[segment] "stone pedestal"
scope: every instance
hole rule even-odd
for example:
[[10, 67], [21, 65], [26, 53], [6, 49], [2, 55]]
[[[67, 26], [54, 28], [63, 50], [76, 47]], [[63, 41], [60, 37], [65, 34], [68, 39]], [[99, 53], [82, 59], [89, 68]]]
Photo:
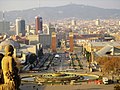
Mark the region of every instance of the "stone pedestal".
[[16, 90], [12, 84], [11, 83], [9, 84], [0, 84], [0, 90]]

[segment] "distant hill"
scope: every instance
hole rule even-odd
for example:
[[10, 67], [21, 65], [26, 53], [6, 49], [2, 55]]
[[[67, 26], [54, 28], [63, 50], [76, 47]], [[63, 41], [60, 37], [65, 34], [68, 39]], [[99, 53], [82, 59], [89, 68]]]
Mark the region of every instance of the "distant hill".
[[[18, 17], [21, 17], [28, 21], [33, 21], [36, 15], [39, 15], [43, 17], [43, 19], [48, 20], [60, 19], [74, 17], [82, 19], [95, 19], [99, 18], [101, 19], [116, 18], [120, 18], [120, 10], [118, 9], [106, 9], [89, 6], [84, 5], [70, 4], [69, 4], [69, 5], [54, 7], [43, 7], [31, 9], [25, 10], [14, 11], [6, 12], [5, 14], [5, 18], [10, 21], [16, 21], [14, 20]], [[0, 12], [0, 19], [2, 19], [2, 12]]]

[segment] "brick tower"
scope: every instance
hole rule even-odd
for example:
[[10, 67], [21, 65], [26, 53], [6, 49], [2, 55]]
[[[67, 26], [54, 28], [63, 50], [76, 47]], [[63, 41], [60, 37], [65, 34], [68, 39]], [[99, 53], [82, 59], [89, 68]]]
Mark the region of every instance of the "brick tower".
[[73, 52], [74, 50], [74, 45], [73, 36], [73, 32], [70, 32], [69, 35], [69, 39], [70, 43], [69, 41], [70, 47], [70, 52]]
[[52, 32], [52, 39], [51, 46], [52, 52], [56, 52], [56, 33], [54, 32]]

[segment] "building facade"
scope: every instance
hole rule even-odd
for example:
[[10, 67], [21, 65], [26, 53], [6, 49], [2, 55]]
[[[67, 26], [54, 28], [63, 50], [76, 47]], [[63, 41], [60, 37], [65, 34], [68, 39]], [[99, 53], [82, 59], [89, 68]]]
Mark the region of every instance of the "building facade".
[[21, 19], [16, 19], [16, 35], [18, 35], [22, 34], [24, 37], [25, 33], [25, 20]]
[[43, 33], [43, 24], [42, 17], [36, 16], [35, 18], [35, 22], [36, 34], [40, 34]]
[[0, 21], [0, 32], [1, 34], [6, 33], [8, 33], [10, 29], [10, 22], [6, 21], [2, 20], [4, 21]]

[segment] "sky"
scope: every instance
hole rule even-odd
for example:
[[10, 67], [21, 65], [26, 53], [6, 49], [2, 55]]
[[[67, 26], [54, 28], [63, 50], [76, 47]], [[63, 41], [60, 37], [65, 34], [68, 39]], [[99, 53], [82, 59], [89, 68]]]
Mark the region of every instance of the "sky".
[[32, 8], [41, 7], [53, 7], [60, 6], [72, 3], [75, 4], [80, 4], [92, 6], [103, 8], [112, 9], [120, 9], [120, 0], [0, 0], [0, 11], [8, 11], [19, 10], [23, 10]]

